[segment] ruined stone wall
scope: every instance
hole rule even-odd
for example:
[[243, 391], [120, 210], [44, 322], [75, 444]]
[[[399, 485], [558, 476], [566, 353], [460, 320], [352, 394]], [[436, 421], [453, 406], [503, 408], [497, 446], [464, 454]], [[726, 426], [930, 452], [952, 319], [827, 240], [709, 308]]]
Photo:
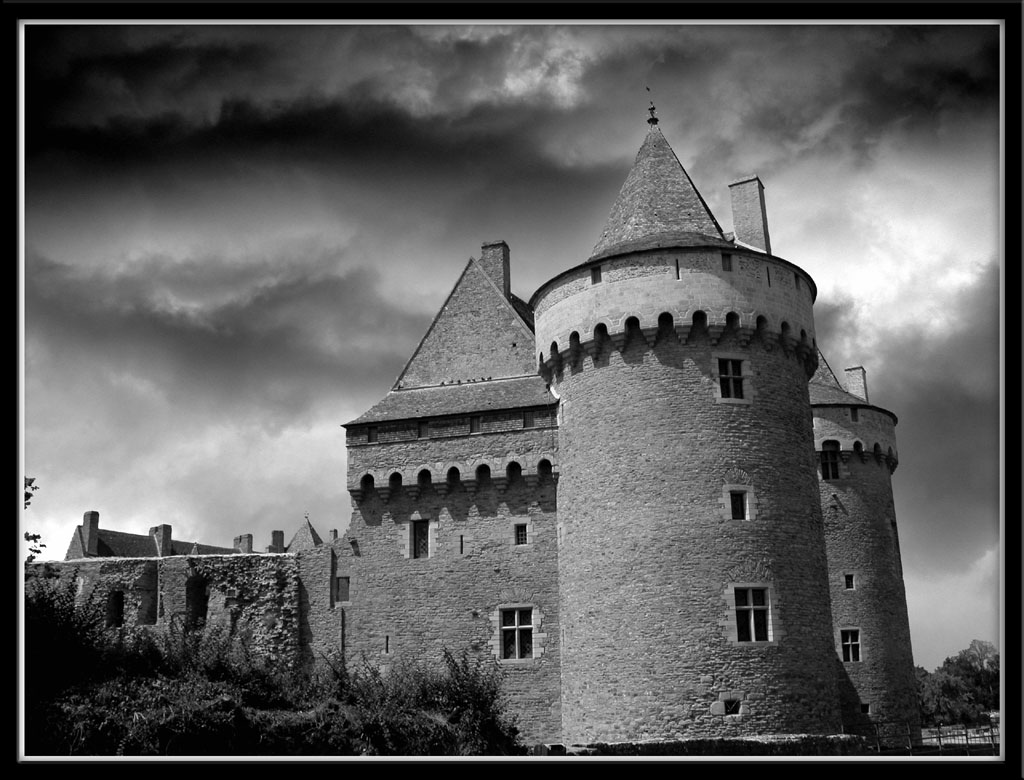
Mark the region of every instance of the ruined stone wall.
[[[844, 724], [863, 725], [871, 722], [893, 720], [918, 726], [919, 720], [910, 633], [891, 480], [896, 461], [887, 452], [896, 439], [892, 417], [869, 409], [858, 409], [858, 423], [851, 422], [849, 407], [814, 407], [815, 439], [841, 441], [838, 479], [820, 479], [819, 487], [825, 525], [836, 651], [842, 669], [841, 688]], [[857, 630], [859, 660], [843, 661], [842, 631]], [[874, 455], [873, 443], [880, 440], [886, 454]], [[870, 444], [857, 453], [852, 444], [863, 441]]]
[[97, 558], [50, 564], [47, 570], [75, 582], [79, 604], [92, 603], [104, 614], [109, 628], [151, 627], [143, 630], [217, 629], [244, 640], [254, 652], [288, 668], [295, 668], [300, 662], [300, 631], [299, 578], [295, 557], [286, 555], [219, 555], [215, 556], [176, 556], [160, 558]]
[[[389, 668], [406, 659], [439, 666], [444, 649], [499, 663], [506, 679], [504, 689], [528, 742], [558, 741], [560, 735], [559, 664], [559, 623], [555, 478], [538, 473], [537, 464], [542, 458], [555, 462], [554, 429], [535, 429], [349, 448], [351, 475], [397, 469], [415, 475], [417, 464], [429, 463], [434, 477], [429, 486], [415, 483], [400, 490], [378, 489], [358, 493], [348, 531], [338, 545], [338, 575], [350, 578], [350, 603], [341, 605], [346, 663], [356, 668], [363, 663]], [[533, 643], [529, 659], [502, 659], [499, 620], [502, 609], [531, 609]], [[414, 558], [413, 522], [428, 522], [429, 556]], [[464, 479], [452, 487], [446, 480], [447, 464], [457, 464]], [[508, 481], [505, 466], [513, 459], [522, 464], [522, 477]], [[476, 465], [489, 464], [493, 480], [475, 481]], [[516, 544], [516, 525], [525, 526], [526, 544]]]

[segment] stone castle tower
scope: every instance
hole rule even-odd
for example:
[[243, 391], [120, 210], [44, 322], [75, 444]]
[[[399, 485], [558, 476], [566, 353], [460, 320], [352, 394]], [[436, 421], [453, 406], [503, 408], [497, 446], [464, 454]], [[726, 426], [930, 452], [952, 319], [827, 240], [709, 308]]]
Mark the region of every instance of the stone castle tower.
[[60, 575], [77, 578], [81, 595], [107, 604], [107, 623], [249, 631], [257, 649], [297, 668], [340, 655], [349, 666], [395, 667], [407, 660], [438, 664], [446, 650], [497, 663], [525, 741], [573, 744], [795, 733], [829, 734], [872, 727], [919, 731], [912, 657], [891, 482], [896, 457], [894, 414], [869, 403], [863, 369], [848, 369], [844, 389], [817, 348], [813, 316], [816, 285], [805, 271], [772, 253], [761, 181], [749, 176], [731, 184], [734, 234], [724, 233], [660, 130], [652, 108], [647, 135], [589, 259], [556, 275], [525, 301], [512, 293], [510, 248], [502, 241], [484, 243], [479, 259], [472, 257], [389, 393], [345, 427], [352, 515], [347, 532], [322, 539], [307, 520], [287, 545], [278, 530], [265, 553], [254, 552], [251, 535], [240, 535], [231, 550], [173, 540], [169, 524], [139, 536], [99, 528], [99, 514], [90, 511], [72, 541]]

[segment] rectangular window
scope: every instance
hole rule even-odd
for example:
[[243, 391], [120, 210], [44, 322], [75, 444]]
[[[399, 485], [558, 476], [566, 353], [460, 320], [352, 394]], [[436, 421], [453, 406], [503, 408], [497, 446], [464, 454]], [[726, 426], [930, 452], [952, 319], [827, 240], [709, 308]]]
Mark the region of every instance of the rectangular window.
[[728, 398], [743, 399], [742, 361], [734, 359], [719, 359], [719, 378], [722, 398]]
[[861, 658], [859, 634], [859, 630], [855, 629], [841, 630], [841, 636], [842, 656], [844, 662], [859, 662]]
[[854, 589], [854, 574], [845, 574], [845, 589]]
[[479, 433], [481, 425], [481, 417], [477, 415], [478, 416], [470, 416], [470, 433]]
[[731, 515], [732, 519], [737, 520], [742, 520], [747, 519], [746, 498], [746, 491], [730, 491]]
[[736, 715], [740, 714], [741, 700], [737, 699], [732, 700], [728, 700], [724, 702], [726, 715]]
[[501, 609], [501, 631], [502, 659], [523, 659], [532, 657], [532, 609], [528, 608]]
[[680, 265], [679, 259], [675, 259], [675, 277], [678, 281], [681, 278]]
[[799, 275], [794, 273], [794, 277], [795, 287], [798, 291], [801, 287], [801, 281]]
[[737, 639], [741, 642], [769, 642], [769, 613], [768, 594], [766, 588], [735, 588]]
[[412, 542], [413, 558], [429, 558], [429, 520], [421, 520], [412, 522]]
[[851, 407], [850, 412], [851, 422], [859, 422], [859, 410], [855, 407]]
[[592, 284], [596, 284], [602, 281], [602, 266], [596, 266], [591, 268], [591, 280]]
[[418, 438], [429, 438], [429, 422], [424, 420], [418, 421]]
[[871, 714], [871, 705], [868, 703], [861, 703], [861, 714]]
[[820, 454], [821, 466], [821, 474], [823, 480], [832, 480], [839, 479], [839, 450], [838, 443], [830, 441], [823, 442], [822, 450]]
[[722, 262], [722, 270], [730, 273], [733, 269], [732, 258], [732, 254], [722, 254], [721, 258]]
[[337, 577], [335, 583], [336, 600], [342, 602], [346, 602], [350, 600], [350, 577]]
[[378, 441], [378, 432], [377, 427], [373, 426], [367, 427], [367, 439], [368, 443], [374, 443]]
[[766, 277], [768, 286], [771, 287], [770, 268], [766, 266]]
[[523, 411], [523, 417], [522, 428], [530, 428], [534, 427], [535, 423], [535, 415], [533, 411]]
[[517, 524], [515, 527], [514, 536], [516, 545], [522, 545], [527, 544], [528, 537], [527, 536], [527, 524]]

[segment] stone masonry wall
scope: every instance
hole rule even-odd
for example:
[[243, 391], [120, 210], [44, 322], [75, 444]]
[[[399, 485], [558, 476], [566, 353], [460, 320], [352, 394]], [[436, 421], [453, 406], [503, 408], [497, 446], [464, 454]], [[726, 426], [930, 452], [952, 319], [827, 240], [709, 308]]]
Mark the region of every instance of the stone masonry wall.
[[[562, 589], [563, 655], [563, 738], [568, 742], [621, 741], [784, 732], [829, 733], [839, 726], [824, 541], [811, 452], [811, 424], [803, 366], [777, 348], [770, 352], [753, 343], [746, 352], [755, 397], [750, 405], [717, 403], [711, 365], [718, 350], [743, 353], [734, 341], [680, 343], [670, 336], [651, 349], [638, 340], [593, 361], [588, 354], [575, 372], [567, 367], [557, 388], [562, 397], [559, 577]], [[735, 632], [735, 587], [768, 587], [772, 626], [771, 642], [737, 643]], [[728, 486], [749, 487], [757, 507], [750, 520], [733, 520], [727, 515]]]
[[[905, 589], [903, 581], [891, 480], [894, 461], [865, 450], [862, 455], [852, 451], [851, 440], [894, 442], [895, 435], [891, 417], [861, 409], [858, 415], [868, 430], [849, 437], [849, 430], [859, 425], [849, 420], [849, 410], [843, 407], [815, 407], [815, 439], [843, 441], [838, 479], [820, 480], [819, 486], [825, 524], [836, 650], [843, 672], [840, 680], [844, 725], [864, 725], [873, 721], [898, 721], [919, 728], [919, 718]], [[842, 662], [841, 630], [852, 629], [859, 631], [860, 661]], [[879, 428], [882, 420], [888, 421], [887, 430]]]
[[[439, 665], [445, 649], [457, 654], [467, 650], [472, 656], [502, 666], [511, 711], [518, 715], [526, 742], [554, 742], [560, 739], [559, 658], [559, 621], [555, 478], [536, 474], [536, 463], [544, 457], [555, 463], [555, 430], [533, 429], [523, 431], [473, 435], [459, 438], [352, 447], [349, 451], [351, 473], [385, 472], [392, 467], [414, 475], [419, 464], [429, 464], [435, 480], [429, 485], [389, 492], [367, 491], [354, 501], [351, 525], [336, 547], [338, 574], [350, 578], [350, 603], [343, 606], [346, 662], [353, 668], [365, 663], [387, 668], [408, 661]], [[515, 607], [531, 609], [533, 641], [532, 657], [521, 660], [501, 660], [499, 610]], [[451, 490], [445, 479], [448, 463], [457, 464], [464, 477], [472, 477], [476, 464], [489, 463], [495, 480], [479, 483], [467, 478]], [[429, 557], [412, 557], [412, 522], [429, 522]], [[514, 457], [534, 472], [510, 483], [503, 482], [505, 464]], [[527, 544], [516, 544], [516, 525], [526, 525]]]

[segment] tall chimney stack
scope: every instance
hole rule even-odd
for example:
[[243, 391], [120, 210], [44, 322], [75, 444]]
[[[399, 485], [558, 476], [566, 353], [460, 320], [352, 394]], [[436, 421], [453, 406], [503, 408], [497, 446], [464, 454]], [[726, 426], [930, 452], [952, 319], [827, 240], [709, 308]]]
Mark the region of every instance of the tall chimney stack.
[[150, 529], [150, 535], [154, 540], [156, 546], [157, 556], [162, 557], [173, 555], [172, 546], [172, 527], [168, 524], [162, 524]]
[[734, 234], [736, 240], [771, 254], [771, 250], [764, 196], [764, 188], [758, 176], [754, 175], [739, 179], [729, 185], [732, 205]]
[[860, 398], [868, 403], [868, 394], [866, 382], [866, 370], [862, 367], [858, 366], [844, 369], [846, 380], [846, 388], [847, 392]]
[[82, 525], [82, 533], [86, 557], [94, 557], [98, 556], [98, 536], [99, 514], [97, 511], [89, 511], [84, 513]]
[[510, 251], [506, 241], [497, 241], [484, 243], [481, 248], [481, 255], [479, 263], [503, 293], [506, 298], [510, 298]]
[[234, 546], [237, 551], [242, 554], [251, 554], [253, 551], [253, 534], [244, 534], [234, 538]]

